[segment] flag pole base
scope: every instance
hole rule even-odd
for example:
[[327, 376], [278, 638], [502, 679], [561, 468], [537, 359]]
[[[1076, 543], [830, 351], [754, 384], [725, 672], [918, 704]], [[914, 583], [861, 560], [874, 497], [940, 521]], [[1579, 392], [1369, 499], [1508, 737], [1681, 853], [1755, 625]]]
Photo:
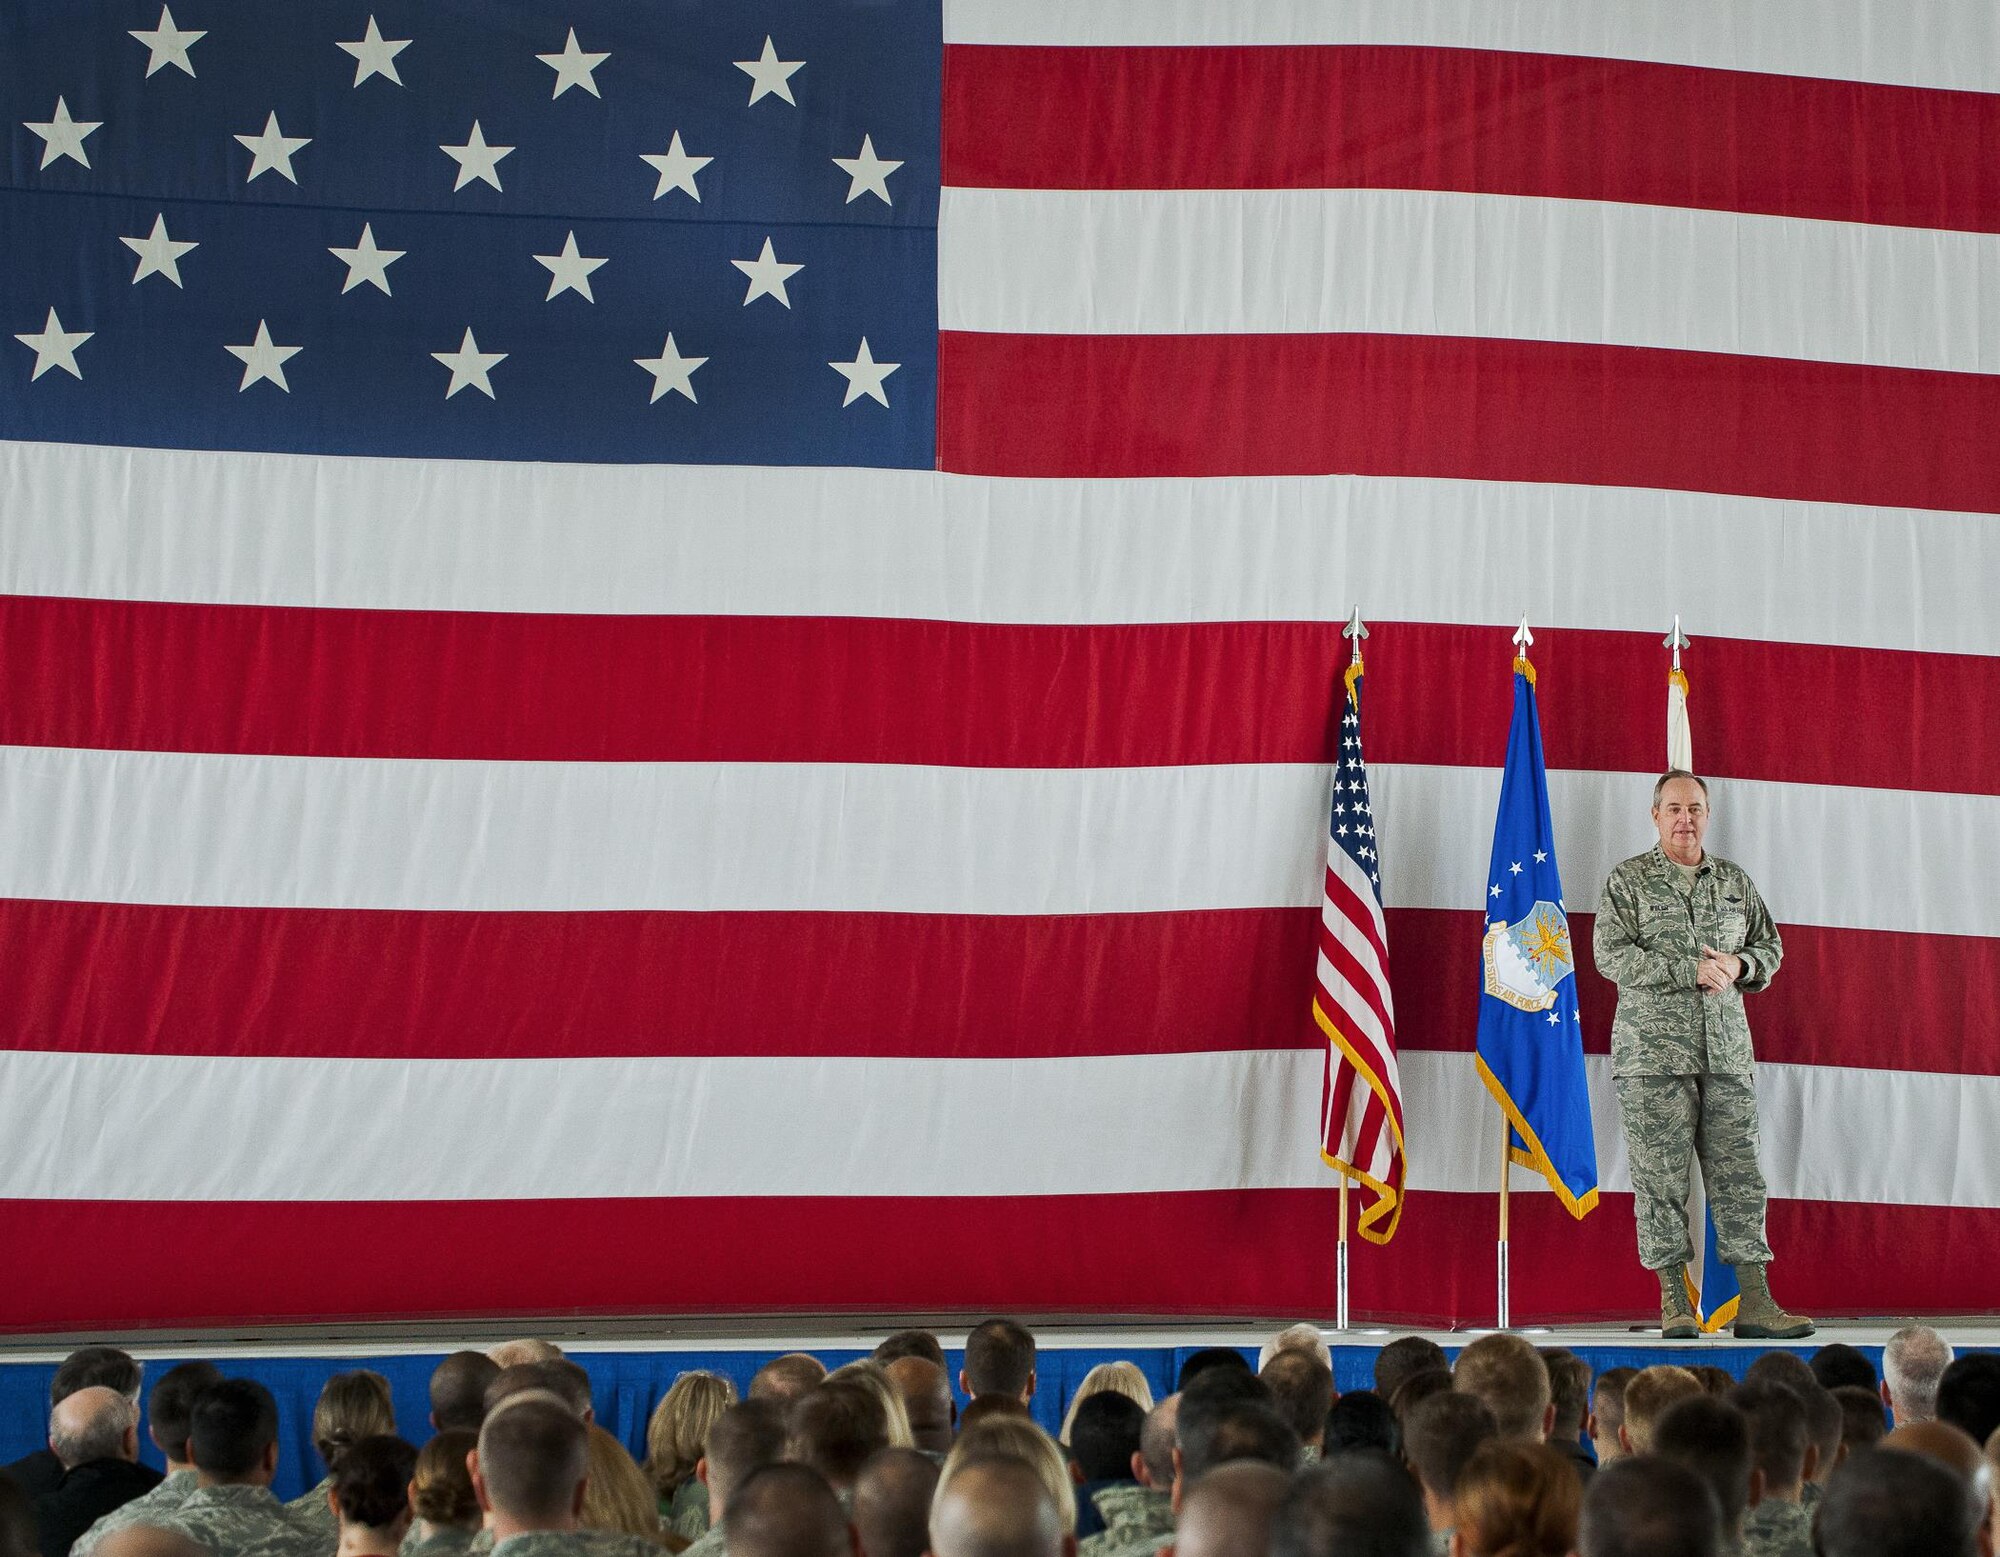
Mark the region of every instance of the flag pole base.
[[1497, 1243], [1497, 1329], [1504, 1331], [1511, 1328], [1510, 1295], [1509, 1243], [1503, 1239]]
[[1337, 1245], [1336, 1308], [1335, 1329], [1344, 1332], [1349, 1329], [1350, 1321], [1349, 1297], [1349, 1260], [1348, 1217], [1350, 1184], [1343, 1174], [1339, 1189], [1339, 1232]]

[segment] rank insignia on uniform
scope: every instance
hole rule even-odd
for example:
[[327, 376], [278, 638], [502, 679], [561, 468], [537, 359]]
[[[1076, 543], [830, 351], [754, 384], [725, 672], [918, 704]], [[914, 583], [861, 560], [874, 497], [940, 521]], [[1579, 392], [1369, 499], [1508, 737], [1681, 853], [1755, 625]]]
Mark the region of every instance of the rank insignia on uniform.
[[1525, 917], [1512, 924], [1496, 921], [1490, 925], [1481, 945], [1486, 993], [1526, 1013], [1546, 1011], [1556, 1003], [1558, 986], [1574, 972], [1573, 952], [1566, 919], [1560, 904], [1538, 899]]

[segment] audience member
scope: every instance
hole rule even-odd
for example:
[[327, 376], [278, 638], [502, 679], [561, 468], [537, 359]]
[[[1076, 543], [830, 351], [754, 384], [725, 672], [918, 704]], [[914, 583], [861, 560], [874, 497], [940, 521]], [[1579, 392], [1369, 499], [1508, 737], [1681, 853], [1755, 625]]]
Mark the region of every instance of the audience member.
[[[110, 1532], [102, 1541], [99, 1550], [107, 1557], [211, 1557], [206, 1549], [185, 1535], [170, 1529], [144, 1524], [132, 1524]], [[5, 1551], [4, 1540], [0, 1540], [0, 1553]]]
[[1403, 1382], [1388, 1401], [1392, 1415], [1400, 1426], [1415, 1407], [1433, 1396], [1453, 1392], [1452, 1376], [1447, 1369], [1430, 1369], [1416, 1374]]
[[[1275, 1517], [1291, 1486], [1290, 1474], [1258, 1461], [1233, 1461], [1216, 1466], [1192, 1485], [1182, 1502], [1174, 1542], [1174, 1557], [1268, 1557]], [[1298, 1353], [1317, 1363], [1309, 1352]]]
[[160, 1473], [138, 1463], [138, 1408], [128, 1397], [107, 1386], [89, 1386], [68, 1395], [51, 1410], [48, 1446], [65, 1469], [57, 1487], [34, 1501], [41, 1557], [67, 1557], [74, 1542], [104, 1516], [154, 1490], [163, 1481]]
[[1169, 1396], [1147, 1413], [1141, 1430], [1139, 1451], [1132, 1463], [1132, 1484], [1106, 1486], [1091, 1498], [1104, 1529], [1081, 1542], [1078, 1557], [1107, 1557], [1108, 1553], [1151, 1546], [1174, 1533], [1172, 1490], [1175, 1474], [1180, 1394]]
[[1882, 1447], [1922, 1455], [1942, 1465], [1960, 1479], [1963, 1485], [1969, 1515], [1982, 1533], [1989, 1523], [1989, 1475], [1986, 1461], [1977, 1445], [1959, 1428], [1943, 1421], [1917, 1423], [1895, 1430], [1884, 1438]]
[[1712, 1364], [1693, 1364], [1687, 1369], [1697, 1380], [1708, 1395], [1719, 1398], [1726, 1398], [1737, 1386], [1739, 1381], [1725, 1369]]
[[198, 1476], [188, 1452], [191, 1414], [196, 1396], [223, 1377], [213, 1364], [204, 1360], [179, 1363], [162, 1374], [150, 1393], [147, 1406], [148, 1433], [166, 1461], [167, 1474], [160, 1483], [141, 1496], [102, 1516], [75, 1540], [71, 1548], [72, 1557], [92, 1557], [97, 1543], [118, 1529], [160, 1518], [178, 1509], [197, 1486]]
[[1822, 1388], [1829, 1391], [1845, 1385], [1853, 1385], [1871, 1390], [1878, 1388], [1880, 1382], [1875, 1367], [1861, 1351], [1849, 1344], [1834, 1342], [1823, 1346], [1813, 1353], [1809, 1363], [1810, 1369]]
[[1717, 1501], [1707, 1482], [1689, 1467], [1658, 1456], [1622, 1456], [1601, 1468], [1584, 1497], [1579, 1526], [1578, 1557], [1717, 1557], [1721, 1550]]
[[901, 1355], [884, 1364], [885, 1375], [900, 1395], [915, 1447], [939, 1460], [950, 1451], [959, 1413], [945, 1366], [920, 1355]]
[[8, 1472], [0, 1472], [0, 1557], [37, 1557], [36, 1527], [31, 1498], [21, 1485]]
[[1396, 1458], [1380, 1451], [1358, 1450], [1327, 1458], [1296, 1475], [1271, 1529], [1271, 1557], [1429, 1557], [1432, 1544], [1421, 1495], [1413, 1478]]
[[1254, 1372], [1248, 1360], [1241, 1351], [1232, 1347], [1218, 1346], [1197, 1349], [1183, 1360], [1178, 1371], [1176, 1386], [1178, 1392], [1184, 1392], [1193, 1379], [1213, 1368], [1248, 1373]]
[[1297, 1468], [1301, 1459], [1298, 1437], [1265, 1401], [1230, 1400], [1217, 1410], [1198, 1408], [1196, 1390], [1184, 1394], [1179, 1423], [1174, 1500], [1176, 1515], [1191, 1485], [1215, 1467], [1234, 1460], [1254, 1460], [1272, 1465], [1288, 1474]]
[[1953, 1347], [1936, 1330], [1924, 1325], [1911, 1325], [1898, 1330], [1885, 1345], [1881, 1389], [1882, 1399], [1897, 1426], [1935, 1419], [1937, 1393], [1942, 1376], [1954, 1359]]
[[1600, 1469], [1625, 1453], [1618, 1433], [1624, 1422], [1624, 1391], [1639, 1370], [1621, 1366], [1605, 1370], [1597, 1377], [1590, 1412], [1586, 1420], [1586, 1431], [1592, 1442]]
[[191, 1411], [189, 1447], [197, 1472], [197, 1487], [179, 1507], [158, 1522], [195, 1540], [216, 1557], [326, 1557], [336, 1544], [321, 1525], [309, 1525], [292, 1514], [269, 1490], [279, 1459], [277, 1406], [264, 1385], [248, 1379], [225, 1379], [200, 1392]]
[[1496, 1438], [1480, 1446], [1463, 1469], [1453, 1501], [1454, 1531], [1450, 1549], [1453, 1557], [1571, 1557], [1577, 1536], [1583, 1487], [1570, 1460], [1544, 1444]]
[[1032, 1400], [1036, 1385], [1036, 1344], [1033, 1336], [1024, 1326], [1003, 1317], [982, 1322], [969, 1333], [959, 1382], [963, 1393], [974, 1399], [988, 1394], [1010, 1396], [1026, 1403]]
[[705, 1532], [709, 1526], [708, 1489], [695, 1475], [709, 1431], [725, 1409], [737, 1402], [737, 1391], [730, 1381], [712, 1372], [694, 1370], [681, 1374], [657, 1404], [648, 1421], [645, 1472], [654, 1488], [659, 1519], [677, 1534], [692, 1542]]
[[1744, 1551], [1751, 1557], [1790, 1557], [1810, 1551], [1812, 1512], [1803, 1502], [1803, 1484], [1817, 1467], [1817, 1450], [1809, 1438], [1806, 1401], [1794, 1390], [1767, 1376], [1748, 1381], [1732, 1394], [1731, 1403], [1743, 1413], [1747, 1426], [1753, 1467], [1750, 1511], [1744, 1525]]
[[368, 1369], [331, 1374], [320, 1392], [313, 1414], [312, 1440], [325, 1472], [320, 1482], [285, 1506], [290, 1512], [331, 1547], [338, 1538], [337, 1523], [328, 1498], [337, 1459], [346, 1448], [365, 1437], [395, 1435], [396, 1428], [391, 1391], [386, 1377]]
[[851, 1503], [851, 1515], [858, 1547], [857, 1557], [922, 1557], [928, 1546], [928, 1516], [939, 1477], [939, 1465], [917, 1449], [891, 1446], [870, 1457], [858, 1475]]
[[401, 1557], [461, 1557], [482, 1525], [480, 1506], [470, 1478], [468, 1458], [477, 1447], [477, 1434], [458, 1427], [440, 1431], [418, 1452], [406, 1496], [414, 1519], [401, 1549]]
[[1453, 1368], [1455, 1389], [1478, 1397], [1492, 1410], [1502, 1438], [1541, 1443], [1547, 1439], [1554, 1417], [1549, 1370], [1533, 1346], [1517, 1335], [1503, 1332], [1485, 1335], [1464, 1347]]
[[1318, 1458], [1324, 1439], [1327, 1417], [1336, 1397], [1331, 1369], [1307, 1349], [1286, 1349], [1278, 1351], [1257, 1375], [1270, 1392], [1274, 1409], [1298, 1436], [1308, 1458]]
[[1976, 1443], [1984, 1444], [2000, 1426], [2000, 1354], [1974, 1353], [1956, 1359], [1945, 1368], [1940, 1378], [1936, 1399], [1936, 1418], [1963, 1429]]
[[752, 1399], [768, 1399], [783, 1404], [798, 1398], [824, 1381], [827, 1374], [825, 1366], [816, 1358], [806, 1353], [788, 1353], [775, 1358], [761, 1367], [753, 1377], [748, 1390], [748, 1397]]
[[1143, 1413], [1152, 1409], [1154, 1402], [1150, 1386], [1141, 1370], [1130, 1361], [1115, 1361], [1097, 1364], [1088, 1371], [1072, 1396], [1057, 1437], [1060, 1442], [1068, 1445], [1077, 1410], [1082, 1403], [1100, 1393], [1111, 1392], [1123, 1395], [1138, 1405]]
[[1596, 1468], [1595, 1458], [1583, 1445], [1583, 1430], [1589, 1411], [1592, 1370], [1588, 1362], [1564, 1348], [1545, 1349], [1541, 1354], [1549, 1375], [1554, 1416], [1547, 1440], [1552, 1448], [1570, 1462], [1577, 1475], [1587, 1481]]
[[725, 1409], [710, 1429], [696, 1473], [709, 1492], [710, 1529], [689, 1548], [687, 1557], [718, 1557], [724, 1548], [723, 1519], [730, 1497], [755, 1471], [783, 1460], [787, 1438], [785, 1413], [778, 1401], [752, 1398]]
[[1400, 1440], [1395, 1415], [1386, 1402], [1372, 1391], [1356, 1390], [1340, 1396], [1328, 1411], [1323, 1437], [1323, 1458], [1355, 1450], [1374, 1450], [1395, 1455], [1400, 1453]]
[[[50, 1412], [71, 1395], [84, 1388], [103, 1387], [111, 1389], [137, 1404], [143, 1369], [127, 1352], [115, 1347], [92, 1345], [71, 1352], [55, 1371], [50, 1384]], [[54, 1450], [44, 1446], [1, 1468], [0, 1475], [11, 1479], [30, 1500], [54, 1490], [65, 1472]]]
[[1641, 1370], [1628, 1382], [1623, 1394], [1623, 1415], [1619, 1431], [1619, 1444], [1626, 1454], [1650, 1453], [1652, 1429], [1661, 1415], [1677, 1401], [1705, 1393], [1697, 1379], [1685, 1369], [1670, 1365], [1657, 1365]]
[[914, 1357], [929, 1361], [941, 1370], [946, 1368], [946, 1359], [943, 1347], [934, 1333], [920, 1329], [904, 1329], [893, 1333], [876, 1346], [872, 1354], [873, 1359], [886, 1367], [897, 1360]]
[[500, 1365], [487, 1355], [476, 1351], [460, 1350], [448, 1354], [434, 1368], [429, 1381], [430, 1424], [436, 1432], [455, 1430], [477, 1433], [485, 1415], [485, 1392], [500, 1371]]
[[470, 1465], [471, 1478], [497, 1551], [511, 1545], [508, 1557], [548, 1557], [579, 1552], [584, 1544], [574, 1539], [584, 1501], [588, 1468], [588, 1428], [562, 1399], [546, 1391], [520, 1391], [490, 1405]]
[[1016, 1397], [1008, 1395], [983, 1395], [970, 1400], [959, 1416], [958, 1429], [959, 1436], [980, 1422], [994, 1418], [1010, 1416], [1032, 1420], [1033, 1414], [1029, 1406]]
[[500, 1343], [489, 1349], [487, 1355], [497, 1368], [504, 1369], [515, 1366], [561, 1359], [564, 1355], [561, 1347], [552, 1342], [534, 1338], [523, 1338]]
[[871, 1359], [863, 1359], [845, 1364], [829, 1373], [827, 1381], [859, 1385], [875, 1396], [884, 1413], [888, 1447], [915, 1447], [911, 1426], [901, 1393], [890, 1380], [885, 1368]]
[[417, 1449], [399, 1437], [372, 1434], [345, 1445], [337, 1457], [328, 1496], [338, 1529], [337, 1557], [396, 1557], [414, 1518], [408, 1490], [415, 1476]]
[[940, 1478], [930, 1516], [930, 1557], [1075, 1557], [1074, 1537], [1065, 1532], [1057, 1504], [1032, 1466], [1011, 1456], [991, 1455], [962, 1461]]
[[1856, 1449], [1870, 1447], [1879, 1442], [1888, 1430], [1887, 1413], [1878, 1391], [1849, 1385], [1838, 1387], [1830, 1392], [1842, 1412], [1841, 1445], [1836, 1459], [1841, 1462]]
[[1065, 1441], [1078, 1504], [1078, 1535], [1085, 1539], [1104, 1530], [1107, 1522], [1095, 1503], [1096, 1495], [1113, 1487], [1137, 1487], [1135, 1467], [1141, 1459], [1142, 1433], [1147, 1414], [1130, 1396], [1114, 1392], [1102, 1392], [1077, 1403]]
[[1813, 1446], [1812, 1467], [1806, 1479], [1804, 1499], [1807, 1508], [1812, 1507], [1839, 1460], [1844, 1418], [1840, 1404], [1829, 1391], [1816, 1383], [1801, 1396], [1806, 1408], [1808, 1441]]
[[1744, 1412], [1730, 1402], [1705, 1394], [1682, 1399], [1667, 1409], [1654, 1426], [1654, 1455], [1687, 1467], [1701, 1477], [1718, 1500], [1720, 1544], [1729, 1551], [1744, 1551], [1744, 1525], [1751, 1502], [1762, 1493], [1762, 1480], [1755, 1466], [1749, 1421]]
[[[577, 1518], [580, 1530], [607, 1532], [638, 1537], [650, 1548], [657, 1548], [665, 1537], [653, 1482], [615, 1436], [596, 1424], [589, 1424], [586, 1437], [586, 1480], [584, 1501]], [[686, 1537], [675, 1537], [676, 1550], [686, 1546]]]
[[1743, 1383], [1775, 1382], [1791, 1389], [1803, 1400], [1815, 1389], [1820, 1387], [1805, 1359], [1792, 1351], [1774, 1349], [1757, 1355], [1745, 1370]]
[[514, 1395], [532, 1392], [554, 1394], [587, 1425], [595, 1420], [591, 1384], [588, 1374], [581, 1366], [566, 1358], [557, 1357], [535, 1362], [509, 1365], [502, 1368], [487, 1388], [484, 1397], [485, 1411], [490, 1415], [501, 1402]]
[[840, 1501], [825, 1479], [805, 1465], [782, 1462], [754, 1472], [729, 1501], [725, 1523], [725, 1557], [853, 1557], [852, 1531]]
[[1977, 1522], [1971, 1515], [1962, 1478], [1930, 1458], [1884, 1445], [1854, 1453], [1828, 1485], [1814, 1524], [1814, 1551], [1821, 1557], [1974, 1557]]
[[1482, 1445], [1497, 1438], [1498, 1426], [1489, 1407], [1472, 1395], [1449, 1392], [1430, 1397], [1414, 1406], [1402, 1422], [1401, 1433], [1404, 1457], [1419, 1484], [1428, 1521], [1434, 1534], [1447, 1539], [1454, 1526], [1453, 1502], [1464, 1467]]
[[1375, 1393], [1385, 1400], [1392, 1400], [1400, 1386], [1416, 1374], [1436, 1369], [1450, 1372], [1452, 1364], [1440, 1345], [1426, 1337], [1409, 1334], [1389, 1342], [1376, 1353], [1373, 1372]]
[[1261, 1348], [1257, 1362], [1257, 1371], [1261, 1372], [1279, 1352], [1287, 1350], [1301, 1350], [1309, 1353], [1331, 1370], [1332, 1356], [1327, 1341], [1318, 1326], [1308, 1322], [1302, 1322], [1283, 1329]]
[[1054, 1503], [1065, 1538], [1073, 1540], [1077, 1516], [1075, 1486], [1059, 1445], [1030, 1418], [1015, 1416], [994, 1417], [963, 1432], [940, 1471], [940, 1491], [967, 1462], [993, 1457], [1011, 1458], [1031, 1467]]
[[859, 1380], [830, 1380], [793, 1401], [787, 1414], [787, 1458], [812, 1468], [839, 1494], [850, 1493], [863, 1463], [878, 1450], [890, 1446], [888, 1418], [879, 1396]]

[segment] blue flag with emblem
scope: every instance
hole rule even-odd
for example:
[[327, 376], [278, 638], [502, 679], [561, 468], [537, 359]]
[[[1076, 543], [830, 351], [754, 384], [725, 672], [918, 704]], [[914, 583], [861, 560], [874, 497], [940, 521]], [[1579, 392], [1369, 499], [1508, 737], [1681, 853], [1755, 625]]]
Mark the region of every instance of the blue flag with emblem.
[[1556, 855], [1536, 700], [1535, 673], [1524, 652], [1515, 662], [1513, 714], [1485, 894], [1477, 1061], [1482, 1078], [1504, 1112], [1512, 1161], [1542, 1173], [1570, 1213], [1580, 1219], [1597, 1204], [1597, 1163], [1582, 1048], [1574, 956]]

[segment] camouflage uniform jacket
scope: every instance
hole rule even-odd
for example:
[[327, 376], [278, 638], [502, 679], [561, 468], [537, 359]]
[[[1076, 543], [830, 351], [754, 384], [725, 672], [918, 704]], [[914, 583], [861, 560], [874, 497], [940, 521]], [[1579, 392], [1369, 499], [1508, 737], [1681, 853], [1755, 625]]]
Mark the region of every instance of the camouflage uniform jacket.
[[96, 1543], [115, 1531], [132, 1525], [153, 1524], [179, 1509], [198, 1487], [198, 1473], [191, 1469], [172, 1472], [154, 1489], [102, 1516], [71, 1545], [71, 1557], [86, 1557]]
[[1105, 1521], [1105, 1530], [1079, 1544], [1078, 1557], [1147, 1557], [1172, 1539], [1174, 1527], [1170, 1493], [1132, 1483], [1104, 1488], [1094, 1495], [1095, 1505]]
[[644, 1537], [623, 1532], [578, 1529], [571, 1531], [534, 1531], [520, 1533], [494, 1543], [493, 1550], [500, 1557], [662, 1557], [663, 1547]]
[[662, 1525], [692, 1542], [706, 1532], [709, 1526], [709, 1496], [707, 1486], [696, 1478], [691, 1477], [679, 1487], [661, 1510]]
[[285, 1503], [284, 1507], [295, 1520], [316, 1534], [325, 1536], [330, 1548], [338, 1544], [339, 1534], [338, 1520], [332, 1511], [328, 1498], [333, 1482], [330, 1473], [306, 1493]]
[[174, 1513], [149, 1522], [183, 1534], [209, 1550], [213, 1557], [332, 1557], [335, 1545], [301, 1523], [266, 1487], [240, 1484], [220, 1484], [196, 1488]]
[[[1657, 848], [1622, 862], [1610, 874], [1595, 919], [1594, 950], [1597, 969], [1619, 986], [1612, 1038], [1614, 1075], [1751, 1075], [1755, 1064], [1742, 995], [1764, 990], [1779, 967], [1783, 945], [1770, 913], [1746, 873], [1735, 864], [1711, 853], [1689, 896], [1678, 868]], [[1702, 945], [1740, 956], [1743, 973], [1731, 990], [1717, 996], [1700, 989], [1695, 980]]]
[[1744, 1557], [1813, 1557], [1812, 1511], [1802, 1503], [1766, 1500], [1750, 1511], [1746, 1519], [1742, 1546]]
[[722, 1557], [725, 1550], [723, 1524], [719, 1522], [713, 1524], [682, 1553], [680, 1557]]
[[424, 1521], [414, 1521], [399, 1548], [399, 1557], [466, 1557], [477, 1532], [466, 1527], [445, 1524], [425, 1526]]

